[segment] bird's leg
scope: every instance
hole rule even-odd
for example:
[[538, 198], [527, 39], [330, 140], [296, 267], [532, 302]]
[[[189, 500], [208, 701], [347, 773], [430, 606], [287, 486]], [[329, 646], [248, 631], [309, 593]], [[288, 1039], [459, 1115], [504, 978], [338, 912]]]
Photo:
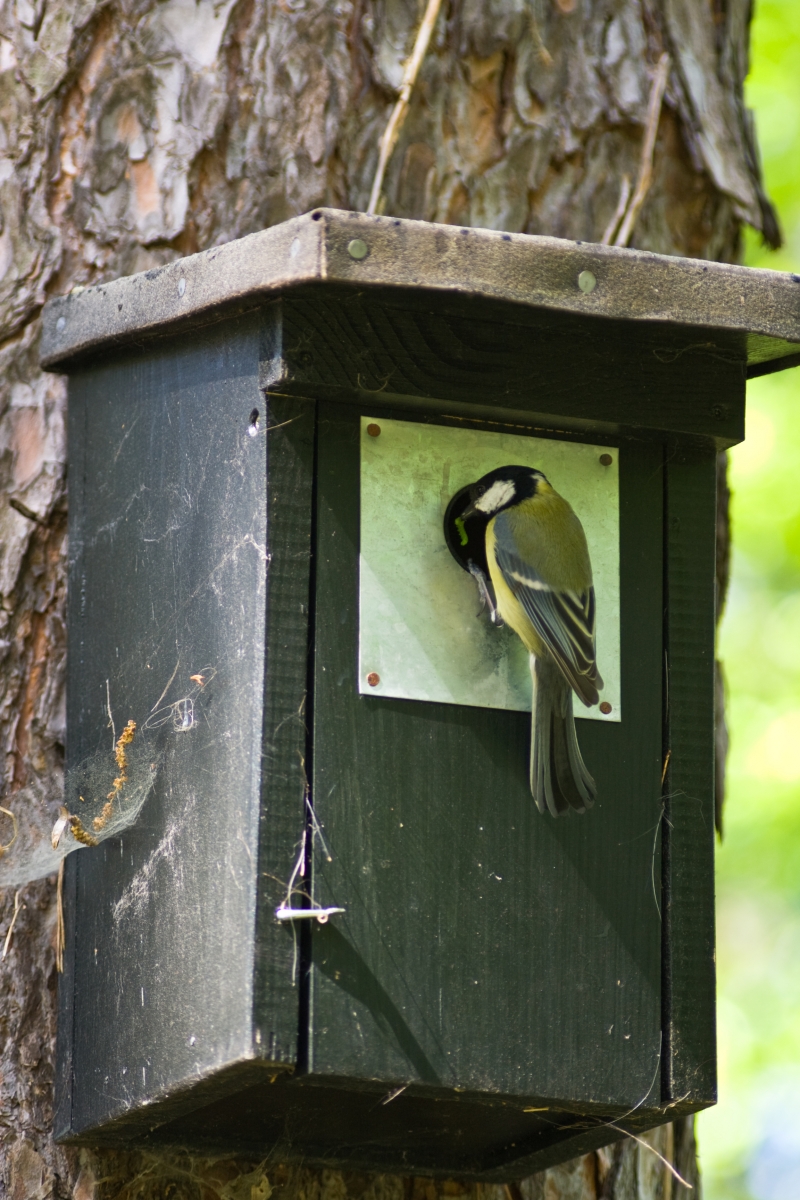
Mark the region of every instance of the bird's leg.
[[469, 570], [477, 585], [481, 600], [481, 607], [477, 616], [481, 615], [484, 609], [488, 608], [491, 621], [497, 627], [501, 627], [504, 623], [496, 607], [485, 573], [470, 559], [469, 564]]

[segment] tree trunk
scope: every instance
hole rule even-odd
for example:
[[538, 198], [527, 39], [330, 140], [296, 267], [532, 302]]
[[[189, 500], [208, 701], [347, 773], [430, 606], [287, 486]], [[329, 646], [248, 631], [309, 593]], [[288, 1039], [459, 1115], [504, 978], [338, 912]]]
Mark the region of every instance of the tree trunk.
[[[2, 805], [23, 824], [46, 832], [56, 814], [62, 788], [66, 473], [64, 434], [65, 383], [37, 368], [38, 315], [46, 296], [134, 272], [242, 235], [323, 204], [363, 210], [368, 202], [378, 150], [424, 7], [413, 0], [10, 0], [0, 10], [0, 294], [2, 406], [0, 410], [0, 734], [5, 753]], [[760, 186], [752, 128], [741, 97], [748, 47], [749, 0], [445, 0], [386, 174], [382, 210], [399, 216], [599, 241], [618, 207], [626, 175], [634, 191], [639, 174], [652, 79], [664, 51], [671, 60], [657, 131], [652, 182], [633, 228], [632, 244], [655, 251], [724, 260], [737, 258], [742, 220], [778, 241], [775, 219]], [[293, 1199], [427, 1200], [464, 1194], [520, 1200], [663, 1198], [686, 1194], [651, 1149], [629, 1140], [505, 1189], [206, 1160], [166, 1154], [64, 1151], [51, 1138], [55, 991], [56, 885], [48, 878], [2, 894], [0, 1141], [6, 1196], [22, 1200], [36, 1197], [261, 1200], [274, 1188]], [[698, 1180], [691, 1120], [655, 1131], [648, 1140], [692, 1184]], [[11, 818], [0, 812], [0, 844], [11, 840]]]

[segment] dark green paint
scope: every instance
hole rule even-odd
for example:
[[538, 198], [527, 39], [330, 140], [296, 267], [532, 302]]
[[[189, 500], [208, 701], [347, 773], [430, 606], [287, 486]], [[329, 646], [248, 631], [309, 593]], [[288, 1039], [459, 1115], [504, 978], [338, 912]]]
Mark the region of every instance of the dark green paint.
[[667, 651], [667, 692], [666, 749], [670, 754], [665, 789], [665, 1051], [665, 1100], [711, 1105], [716, 1099], [715, 974], [714, 962], [714, 703], [716, 459], [712, 450], [692, 450], [672, 446], [666, 456], [666, 515], [665, 532], [667, 583], [666, 633]]
[[610, 1103], [625, 1109], [644, 1102], [657, 1082], [661, 1039], [661, 928], [653, 882], [654, 846], [660, 813], [661, 715], [659, 686], [661, 649], [661, 457], [657, 448], [624, 446], [620, 453], [624, 720], [621, 724], [578, 723], [580, 740], [600, 793], [591, 813], [558, 821], [540, 816], [531, 801], [526, 772], [530, 719], [527, 714], [358, 696], [356, 688], [359, 417], [329, 404], [321, 408], [318, 459], [317, 603], [314, 744], [314, 804], [334, 862], [316, 856], [316, 900], [345, 907], [347, 915], [314, 932], [310, 1068], [313, 1073], [427, 1083], [559, 1101]]
[[543, 430], [567, 429], [609, 436], [673, 433], [688, 439], [711, 439], [720, 449], [744, 438], [745, 346], [742, 336], [720, 332], [699, 338], [693, 329], [658, 323], [589, 319], [492, 300], [376, 288], [369, 292], [341, 287], [328, 289], [302, 289], [270, 306], [271, 354], [263, 369], [262, 382], [277, 391], [368, 404], [373, 413], [381, 407], [414, 406], [425, 412], [466, 414], [489, 421], [533, 417]]
[[[742, 347], [664, 326], [589, 320], [489, 301], [381, 290], [366, 298], [352, 289], [320, 287], [204, 329], [88, 364], [70, 380], [70, 527], [69, 760], [75, 764], [107, 740], [106, 678], [119, 724], [148, 710], [175, 666], [218, 668], [197, 729], [186, 735], [158, 734], [165, 764], [136, 828], [67, 863], [67, 970], [60, 989], [58, 1128], [61, 1137], [87, 1143], [185, 1145], [212, 1153], [278, 1154], [330, 1165], [492, 1179], [516, 1178], [614, 1140], [608, 1121], [643, 1130], [713, 1098], [713, 703], [707, 667], [713, 660], [713, 448], [740, 437], [743, 414]], [[528, 715], [356, 695], [359, 415], [380, 406], [394, 416], [620, 445], [623, 722], [579, 722], [580, 744], [600, 790], [592, 812], [556, 821], [535, 812], [527, 786]], [[294, 930], [274, 920], [306, 832], [312, 840], [314, 899], [346, 908], [345, 916]], [[669, 821], [661, 892], [662, 760], [672, 750], [665, 795]], [[306, 782], [333, 861], [320, 856], [306, 808]], [[114, 918], [119, 900], [143, 894], [135, 920]], [[669, 655], [669, 715], [661, 713], [665, 647]]]

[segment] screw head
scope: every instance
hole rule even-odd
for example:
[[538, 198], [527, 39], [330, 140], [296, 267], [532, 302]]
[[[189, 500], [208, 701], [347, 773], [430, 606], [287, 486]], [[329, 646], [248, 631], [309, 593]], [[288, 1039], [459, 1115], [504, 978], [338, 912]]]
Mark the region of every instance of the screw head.
[[376, 672], [370, 672], [367, 676], [367, 682], [370, 687], [376, 687], [380, 682], [380, 675]]
[[581, 291], [586, 294], [590, 293], [595, 289], [597, 282], [596, 278], [591, 271], [585, 270], [578, 275], [578, 285]]
[[602, 701], [599, 706], [600, 711], [605, 715], [611, 714], [612, 709], [612, 705], [607, 701]]
[[360, 237], [350, 241], [347, 248], [350, 256], [356, 260], [363, 260], [368, 254], [368, 248], [366, 243]]
[[613, 459], [611, 455], [607, 453], [603, 453], [605, 454], [600, 455], [599, 460], [600, 464], [604, 466], [609, 466], [613, 464]]
[[368, 435], [374, 438], [380, 436], [381, 432], [381, 427], [375, 423], [371, 423], [366, 427], [366, 431]]

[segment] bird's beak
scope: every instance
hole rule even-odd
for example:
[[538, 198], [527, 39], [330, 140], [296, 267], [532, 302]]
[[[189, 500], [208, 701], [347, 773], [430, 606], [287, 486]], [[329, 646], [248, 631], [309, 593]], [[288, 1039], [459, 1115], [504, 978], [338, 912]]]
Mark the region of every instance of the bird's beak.
[[463, 521], [476, 514], [477, 509], [476, 508], [477, 501], [473, 501], [460, 515], [460, 519]]

